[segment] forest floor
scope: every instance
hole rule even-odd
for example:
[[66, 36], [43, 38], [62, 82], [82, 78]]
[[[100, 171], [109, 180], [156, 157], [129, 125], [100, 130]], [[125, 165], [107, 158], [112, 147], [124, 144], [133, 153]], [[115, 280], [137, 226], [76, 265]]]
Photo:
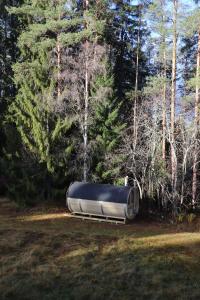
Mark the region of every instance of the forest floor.
[[7, 201], [2, 199], [0, 203], [0, 300], [56, 300], [97, 299], [101, 300], [152, 299], [181, 299], [200, 299], [200, 223], [173, 225], [173, 224], [136, 220], [130, 225], [118, 225], [81, 220], [73, 218], [62, 209], [58, 208], [43, 208], [18, 210]]

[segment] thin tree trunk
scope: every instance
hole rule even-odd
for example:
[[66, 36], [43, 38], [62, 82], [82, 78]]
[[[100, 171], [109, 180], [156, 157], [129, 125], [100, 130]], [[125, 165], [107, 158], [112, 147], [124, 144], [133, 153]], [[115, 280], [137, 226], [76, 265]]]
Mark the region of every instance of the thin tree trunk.
[[181, 122], [180, 121], [181, 125], [182, 141], [183, 149], [182, 166], [181, 183], [181, 190], [180, 201], [181, 205], [183, 205], [184, 197], [184, 184], [185, 180], [186, 166], [187, 156], [188, 148], [186, 148], [187, 146], [185, 137], [185, 133], [183, 123], [183, 122], [180, 118]]
[[170, 118], [171, 122], [171, 171], [172, 191], [173, 203], [175, 206], [174, 199], [176, 188], [176, 163], [175, 142], [174, 136], [175, 120], [175, 110], [176, 90], [176, 79], [177, 59], [177, 18], [178, 0], [173, 0], [173, 40], [172, 61], [172, 76], [171, 97], [171, 114]]
[[[165, 48], [164, 48], [163, 59], [163, 75], [164, 79], [163, 90], [162, 107], [162, 136], [162, 156], [164, 164], [165, 166], [166, 164], [166, 76], [167, 78], [166, 72], [167, 74], [166, 67], [166, 48]], [[163, 41], [165, 43], [165, 37]]]
[[89, 97], [88, 88], [89, 83], [88, 78], [88, 66], [87, 49], [87, 45], [86, 47], [86, 54], [85, 71], [85, 102], [84, 119], [84, 156], [84, 173], [83, 175], [84, 181], [87, 181], [88, 171], [88, 157], [87, 159], [88, 153], [88, 101]]
[[[166, 167], [166, 81], [167, 75], [166, 56], [166, 35], [164, 30], [162, 41], [164, 49], [163, 50], [163, 56], [162, 75], [164, 80], [163, 87], [162, 106], [162, 153], [163, 165], [165, 169]], [[165, 9], [165, 4], [166, 6], [165, 0], [161, 0], [161, 6], [163, 14], [162, 17], [162, 28], [165, 28], [166, 24]], [[162, 202], [162, 206], [164, 206], [164, 201], [165, 201], [164, 197], [165, 191], [165, 186], [163, 183], [161, 189]]]
[[137, 139], [137, 114], [138, 96], [138, 84], [139, 66], [139, 58], [140, 40], [140, 36], [141, 18], [141, 6], [140, 4], [138, 8], [139, 10], [139, 25], [137, 35], [137, 43], [136, 58], [136, 62], [135, 79], [135, 84], [134, 99], [134, 103], [133, 120], [133, 134], [134, 144], [134, 148], [136, 147]]
[[[57, 36], [57, 42], [56, 46], [57, 52], [57, 96], [58, 102], [60, 101], [61, 93], [61, 47]], [[59, 13], [58, 20], [62, 19], [61, 18], [60, 14]], [[58, 5], [60, 4], [60, 0], [58, 0]]]
[[[166, 40], [165, 31], [163, 34], [163, 41], [162, 39], [164, 49], [163, 52], [163, 75], [164, 81], [163, 88], [162, 107], [162, 156], [164, 164], [165, 166], [166, 164], [166, 79], [167, 75], [166, 58]], [[163, 13], [162, 20], [162, 27], [165, 28], [166, 22], [165, 13], [164, 15], [165, 0], [161, 0], [161, 5]]]
[[[88, 118], [89, 98], [89, 86], [88, 69], [89, 65], [88, 64], [88, 51], [89, 45], [88, 40], [86, 40], [85, 45], [85, 86], [84, 105], [84, 130], [83, 132], [84, 148], [83, 175], [83, 180], [86, 181], [87, 181], [88, 175]], [[85, 0], [84, 3], [84, 10], [87, 12], [89, 5], [89, 0]], [[87, 29], [87, 23], [86, 21], [85, 26]]]
[[197, 175], [198, 167], [197, 169], [198, 151], [198, 136], [199, 116], [199, 85], [200, 67], [200, 32], [199, 30], [198, 37], [198, 45], [197, 56], [196, 75], [196, 85], [195, 104], [195, 110], [194, 123], [195, 137], [194, 135], [195, 141], [194, 150], [193, 169], [192, 188], [192, 203], [194, 207], [196, 201], [197, 187]]
[[[6, 75], [7, 71], [7, 47], [5, 47], [5, 48], [2, 55], [3, 59], [3, 73], [5, 73]], [[5, 19], [4, 20], [4, 34], [3, 38], [6, 45], [7, 43], [7, 28], [8, 24], [7, 23], [8, 21], [5, 15], [4, 14]], [[3, 92], [2, 96], [6, 95], [8, 90], [8, 87], [3, 84], [2, 87]]]
[[[163, 58], [163, 76], [164, 80], [163, 89], [162, 106], [162, 151], [163, 167], [166, 168], [166, 76], [167, 78], [166, 71], [166, 49], [164, 49]], [[162, 185], [162, 192], [161, 190], [162, 196], [162, 205], [164, 205], [164, 201], [165, 185]], [[164, 42], [165, 44], [165, 41]]]
[[57, 42], [57, 96], [59, 102], [61, 95], [61, 48], [59, 42]]

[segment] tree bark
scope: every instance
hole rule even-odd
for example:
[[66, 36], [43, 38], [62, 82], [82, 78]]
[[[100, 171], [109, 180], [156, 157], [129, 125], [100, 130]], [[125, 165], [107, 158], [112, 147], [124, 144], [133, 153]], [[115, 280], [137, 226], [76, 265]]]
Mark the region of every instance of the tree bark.
[[165, 166], [166, 164], [166, 49], [164, 49], [163, 60], [164, 68], [163, 72], [163, 76], [165, 81], [164, 80], [163, 90], [162, 113], [162, 131], [163, 136], [162, 137], [162, 156], [164, 163]]
[[[164, 80], [163, 87], [162, 106], [162, 153], [163, 167], [166, 168], [166, 85], [167, 71], [166, 52], [166, 36], [165, 31], [163, 31], [162, 38], [162, 42], [164, 49], [163, 48], [162, 75]], [[162, 18], [162, 28], [165, 28], [166, 24], [165, 8], [165, 4], [166, 6], [165, 0], [161, 0]], [[164, 205], [164, 201], [165, 201], [164, 197], [165, 191], [165, 185], [162, 184], [161, 192], [162, 200], [162, 205]]]
[[173, 0], [173, 40], [172, 61], [172, 75], [171, 96], [171, 113], [170, 117], [171, 125], [171, 175], [172, 191], [173, 203], [175, 206], [174, 199], [176, 188], [176, 163], [175, 142], [174, 134], [175, 124], [175, 111], [176, 91], [176, 80], [177, 60], [177, 16], [178, 4], [178, 0]]
[[192, 187], [192, 205], [194, 206], [196, 201], [197, 187], [197, 175], [198, 167], [197, 169], [198, 153], [198, 141], [199, 113], [199, 87], [200, 67], [200, 31], [199, 29], [198, 36], [198, 44], [197, 55], [196, 74], [196, 84], [195, 103], [195, 108], [194, 125], [194, 129], [195, 131], [194, 136], [195, 140], [194, 149], [193, 170]]
[[139, 66], [139, 56], [140, 40], [140, 36], [141, 18], [141, 5], [138, 6], [139, 12], [139, 23], [137, 35], [137, 43], [136, 58], [136, 62], [135, 79], [135, 85], [134, 98], [134, 102], [133, 119], [133, 131], [134, 149], [135, 149], [137, 141], [137, 114], [138, 96], [138, 84]]
[[[166, 56], [166, 36], [164, 31], [163, 36], [163, 48], [164, 46], [163, 55], [163, 76], [164, 80], [163, 89], [162, 108], [162, 156], [165, 167], [166, 165], [166, 79], [167, 75]], [[163, 13], [162, 18], [162, 27], [165, 28], [166, 24], [166, 19], [164, 10], [165, 6], [165, 0], [161, 0], [161, 5]]]
[[61, 48], [59, 42], [57, 42], [57, 47], [56, 45], [57, 49], [57, 95], [58, 101], [60, 101], [61, 93]]
[[[88, 40], [86, 40], [85, 45], [85, 85], [84, 104], [84, 122], [83, 131], [84, 149], [83, 168], [83, 180], [86, 182], [88, 178], [88, 118], [89, 98], [89, 86], [88, 69], [89, 65], [88, 64], [88, 52], [89, 44]], [[85, 12], [87, 12], [89, 5], [89, 0], [85, 0], [84, 3], [84, 8]], [[85, 27], [86, 29], [88, 25], [86, 21], [85, 23]]]
[[88, 77], [88, 65], [87, 48], [88, 48], [87, 43], [89, 42], [86, 42], [86, 52], [85, 71], [85, 99], [84, 118], [84, 131], [83, 135], [84, 143], [84, 158], [83, 177], [84, 181], [87, 181], [88, 173], [88, 111], [89, 95], [88, 88], [89, 84]]
[[[58, 35], [57, 38], [57, 42], [56, 46], [57, 56], [57, 96], [58, 102], [60, 101], [61, 93], [61, 47], [58, 39]], [[59, 13], [58, 20], [62, 19], [61, 18], [61, 15]], [[58, 0], [58, 6], [60, 3], [60, 1]]]

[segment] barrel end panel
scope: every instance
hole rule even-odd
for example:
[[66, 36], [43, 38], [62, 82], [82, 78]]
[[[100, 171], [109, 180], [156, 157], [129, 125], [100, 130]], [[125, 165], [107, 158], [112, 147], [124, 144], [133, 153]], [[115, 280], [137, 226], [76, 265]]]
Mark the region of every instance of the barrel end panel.
[[127, 205], [126, 212], [126, 218], [129, 220], [133, 220], [135, 218], [139, 211], [139, 192], [137, 188], [132, 188], [132, 189], [129, 194]]

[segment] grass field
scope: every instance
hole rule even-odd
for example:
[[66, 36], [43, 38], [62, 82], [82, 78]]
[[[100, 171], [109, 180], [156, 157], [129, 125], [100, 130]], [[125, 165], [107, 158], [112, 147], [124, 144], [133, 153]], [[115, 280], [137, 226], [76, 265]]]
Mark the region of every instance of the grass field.
[[169, 300], [180, 299], [200, 299], [200, 225], [197, 221], [191, 225], [175, 225], [137, 220], [131, 225], [116, 225], [83, 221], [72, 218], [60, 209], [48, 209], [17, 211], [6, 201], [0, 201], [0, 300], [41, 300], [96, 299], [103, 300], [148, 299], [165, 299]]

